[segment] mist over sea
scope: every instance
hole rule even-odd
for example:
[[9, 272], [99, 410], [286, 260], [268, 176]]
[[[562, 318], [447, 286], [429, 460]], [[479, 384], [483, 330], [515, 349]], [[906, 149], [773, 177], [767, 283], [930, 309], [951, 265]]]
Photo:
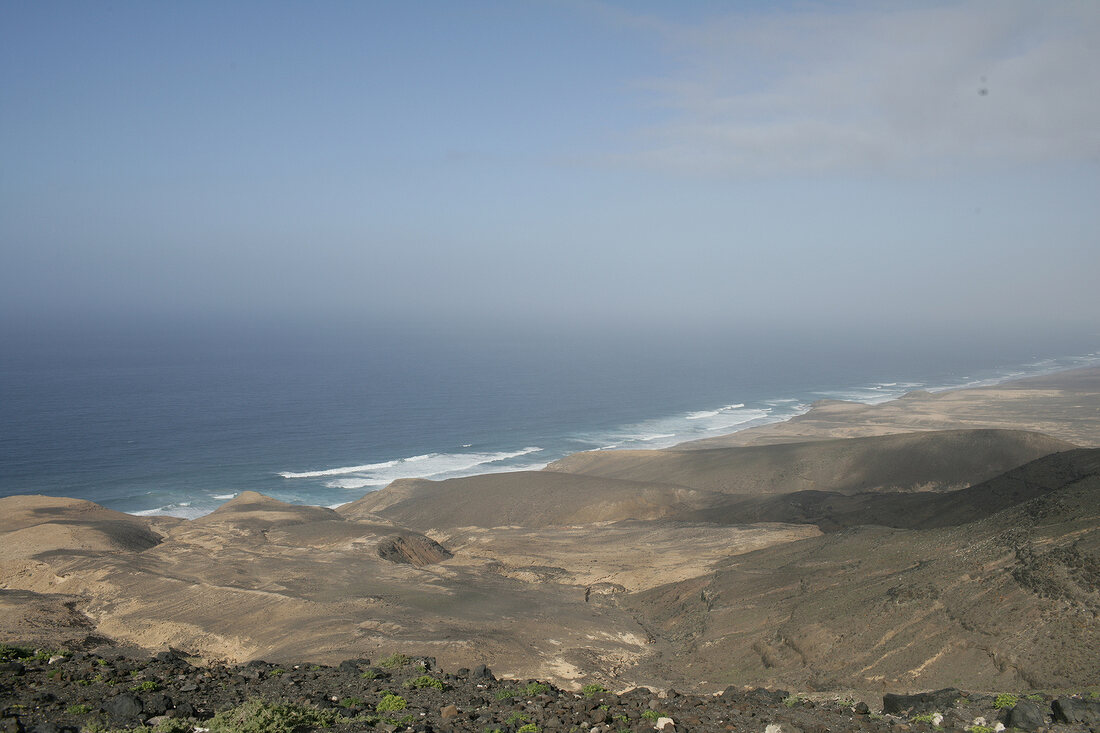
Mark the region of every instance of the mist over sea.
[[35, 493], [86, 498], [120, 511], [192, 517], [207, 513], [242, 490], [256, 490], [285, 501], [334, 506], [402, 477], [440, 478], [538, 467], [577, 450], [663, 447], [789, 418], [823, 397], [880, 402], [916, 389], [938, 389], [983, 384], [1070, 367], [1100, 364], [1097, 335], [913, 332], [900, 330], [632, 329], [594, 325], [586, 329], [486, 328], [267, 326], [253, 329], [175, 323], [96, 329], [80, 328], [24, 329], [5, 334], [0, 360], [0, 495]]

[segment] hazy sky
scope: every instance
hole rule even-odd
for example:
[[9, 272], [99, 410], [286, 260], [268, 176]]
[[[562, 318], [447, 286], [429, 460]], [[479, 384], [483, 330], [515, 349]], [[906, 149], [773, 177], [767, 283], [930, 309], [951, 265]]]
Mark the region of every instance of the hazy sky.
[[0, 5], [0, 309], [8, 319], [127, 313], [382, 319], [550, 318], [605, 323], [837, 322], [851, 319], [986, 322], [1019, 320], [1100, 327], [1100, 2], [591, 2], [140, 2], [6, 2]]

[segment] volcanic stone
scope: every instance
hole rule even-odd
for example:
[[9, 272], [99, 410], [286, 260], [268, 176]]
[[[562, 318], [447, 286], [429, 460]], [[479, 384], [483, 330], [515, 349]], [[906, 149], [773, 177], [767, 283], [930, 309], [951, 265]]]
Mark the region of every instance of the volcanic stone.
[[1009, 713], [1006, 722], [1009, 727], [1016, 728], [1027, 731], [1035, 731], [1046, 725], [1046, 718], [1044, 712], [1036, 703], [1026, 700], [1020, 700]]
[[1055, 721], [1068, 724], [1081, 723], [1094, 727], [1100, 724], [1100, 702], [1093, 702], [1067, 697], [1060, 697], [1053, 702], [1052, 707]]

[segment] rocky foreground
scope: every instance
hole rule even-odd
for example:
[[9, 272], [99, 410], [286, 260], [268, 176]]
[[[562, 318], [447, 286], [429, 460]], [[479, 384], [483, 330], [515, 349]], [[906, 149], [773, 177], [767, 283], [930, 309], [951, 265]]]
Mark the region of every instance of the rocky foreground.
[[410, 658], [399, 653], [373, 663], [367, 659], [347, 660], [334, 667], [315, 664], [277, 665], [257, 660], [242, 666], [194, 665], [182, 654], [167, 651], [145, 659], [115, 653], [63, 652], [4, 645], [0, 647], [0, 731], [49, 733], [136, 730], [179, 733], [195, 731], [272, 733], [316, 730], [375, 731], [536, 733], [542, 731], [638, 732], [643, 731], [756, 731], [760, 733], [824, 733], [828, 731], [882, 731], [901, 732], [963, 731], [989, 733], [1005, 729], [1067, 731], [1100, 730], [1100, 692], [1060, 695], [971, 694], [954, 689], [911, 695], [884, 695], [880, 705], [840, 695], [807, 697], [781, 690], [729, 688], [719, 695], [701, 696], [638, 688], [615, 694], [594, 683], [571, 692], [537, 680], [498, 680], [486, 666], [445, 673], [431, 657]]

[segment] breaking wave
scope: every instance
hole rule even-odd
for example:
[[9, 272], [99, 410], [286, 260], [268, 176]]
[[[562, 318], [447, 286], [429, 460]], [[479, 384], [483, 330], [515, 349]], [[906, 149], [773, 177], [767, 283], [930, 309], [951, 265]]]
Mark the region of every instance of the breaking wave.
[[[432, 453], [377, 463], [304, 472], [281, 472], [277, 474], [287, 479], [307, 479], [335, 477], [325, 483], [325, 487], [349, 490], [384, 486], [399, 478], [446, 478], [473, 473], [486, 473], [521, 469], [509, 461], [523, 456], [542, 451], [541, 447], [527, 447], [516, 451], [486, 452]], [[545, 463], [537, 464], [540, 469]]]

